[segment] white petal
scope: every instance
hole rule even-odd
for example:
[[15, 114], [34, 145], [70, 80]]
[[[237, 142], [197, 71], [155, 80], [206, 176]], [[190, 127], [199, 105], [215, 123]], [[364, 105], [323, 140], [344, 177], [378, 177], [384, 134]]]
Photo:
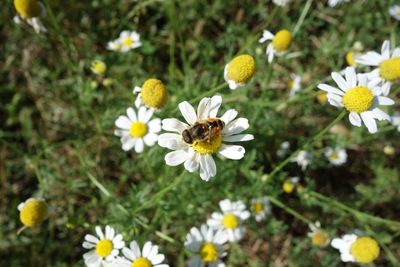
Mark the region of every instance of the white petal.
[[152, 247], [152, 243], [148, 241], [148, 242], [145, 243], [142, 250], [142, 256], [146, 258], [148, 258], [149, 255], [151, 251]]
[[329, 93], [340, 95], [344, 95], [344, 92], [336, 88], [326, 84], [320, 84], [319, 83], [318, 88]]
[[91, 249], [95, 247], [96, 245], [92, 243], [85, 241], [84, 241], [82, 245], [83, 248], [87, 249]]
[[347, 67], [345, 70], [345, 74], [346, 80], [350, 88], [356, 87], [357, 83], [357, 78], [356, 74], [355, 69], [354, 67]]
[[157, 133], [161, 131], [161, 119], [157, 118], [154, 119], [149, 122], [148, 121], [149, 132], [153, 133]]
[[349, 117], [349, 119], [352, 125], [359, 127], [360, 127], [362, 122], [360, 116], [359, 117], [358, 113], [354, 112], [350, 112]]
[[122, 148], [124, 151], [128, 151], [134, 147], [136, 143], [136, 140], [138, 139], [134, 139], [129, 136], [126, 136], [122, 138], [124, 139], [124, 140], [122, 144]]
[[144, 143], [142, 138], [138, 138], [136, 141], [135, 146], [135, 152], [138, 153], [139, 153], [143, 152], [144, 148]]
[[102, 230], [100, 226], [96, 226], [95, 229], [96, 233], [99, 238], [100, 239], [104, 239], [104, 235]]
[[245, 118], [238, 118], [225, 126], [222, 132], [225, 135], [234, 135], [240, 133], [249, 128], [249, 124], [247, 119]]
[[207, 154], [205, 155], [200, 155], [200, 176], [203, 180], [208, 181], [210, 177], [214, 177], [216, 174], [216, 167], [215, 162], [212, 156]]
[[146, 107], [142, 106], [141, 106], [138, 111], [138, 120], [141, 122], [145, 122], [146, 113], [147, 111]]
[[250, 134], [241, 134], [237, 135], [225, 136], [223, 140], [227, 142], [236, 142], [245, 141], [249, 141], [254, 139], [254, 136]]
[[358, 63], [362, 65], [373, 66], [378, 66], [383, 59], [384, 61], [384, 58], [378, 53], [374, 51], [371, 51], [356, 58], [356, 63]]
[[182, 150], [187, 148], [188, 146], [187, 144], [182, 141], [182, 136], [179, 134], [170, 133], [166, 133], [158, 136], [158, 143], [161, 147], [165, 147], [170, 149], [173, 150]]
[[96, 237], [90, 234], [86, 234], [88, 235], [85, 235], [84, 239], [89, 242], [96, 244], [99, 242], [99, 239]]
[[148, 146], [152, 146], [157, 142], [158, 138], [157, 134], [152, 133], [148, 133], [143, 139], [144, 143]]
[[178, 151], [173, 151], [166, 154], [165, 159], [167, 165], [172, 166], [177, 166], [181, 164], [187, 160], [188, 158], [188, 154], [186, 151], [180, 150], [176, 150]]
[[167, 119], [162, 120], [162, 129], [169, 131], [181, 133], [190, 126], [178, 120], [173, 118], [169, 118]]
[[190, 154], [189, 158], [185, 161], [184, 165], [185, 169], [189, 171], [189, 172], [193, 172], [197, 171], [199, 167], [199, 163], [200, 159], [198, 158], [201, 156], [197, 154], [199, 153], [193, 153], [195, 152], [191, 153]]
[[122, 249], [122, 253], [125, 257], [131, 261], [134, 261], [138, 256], [139, 258], [140, 254], [139, 255], [132, 251], [132, 250], [125, 247], [123, 248]]
[[336, 83], [339, 87], [339, 88], [345, 92], [349, 89], [350, 89], [349, 85], [347, 83], [344, 79], [340, 74], [336, 72], [332, 72], [331, 77], [332, 75], [332, 78]]
[[380, 121], [384, 120], [389, 121], [391, 121], [391, 119], [389, 115], [380, 109], [378, 108], [374, 108], [371, 112], [373, 117], [376, 119], [380, 120]]
[[217, 114], [222, 102], [222, 97], [218, 95], [216, 95], [211, 98], [211, 104], [209, 113], [209, 117], [212, 118], [216, 118], [217, 116]]
[[118, 117], [115, 123], [116, 126], [122, 129], [129, 130], [131, 126], [132, 122], [128, 119], [129, 118], [123, 115], [122, 115]]
[[133, 122], [137, 121], [137, 117], [135, 111], [134, 112], [133, 108], [128, 108], [127, 111], [126, 111], [129, 118], [129, 119]]
[[220, 119], [225, 123], [225, 125], [229, 124], [231, 121], [235, 119], [238, 113], [235, 109], [231, 109], [227, 111], [226, 111]]
[[211, 99], [208, 97], [202, 98], [198, 106], [197, 113], [197, 118], [200, 119], [204, 119], [208, 118], [209, 112], [210, 111]]
[[377, 99], [379, 105], [393, 105], [396, 103], [393, 100], [387, 97], [382, 96], [378, 96]]
[[141, 252], [138, 244], [136, 241], [132, 241], [130, 244], [130, 248], [136, 257], [140, 257], [141, 256]]
[[370, 111], [364, 111], [366, 112], [362, 112], [360, 115], [364, 123], [368, 129], [369, 132], [372, 133], [376, 133], [377, 131], [377, 125], [373, 116]]
[[381, 51], [382, 57], [386, 58], [384, 59], [389, 59], [390, 57], [390, 42], [389, 40], [385, 40], [382, 45]]
[[193, 125], [197, 120], [197, 116], [195, 111], [192, 105], [186, 101], [179, 103], [179, 108], [182, 114], [182, 115], [189, 124], [189, 125]]
[[223, 144], [220, 149], [218, 153], [219, 153], [225, 157], [230, 159], [237, 160], [238, 160], [244, 157], [245, 151], [244, 147], [237, 145], [227, 145]]

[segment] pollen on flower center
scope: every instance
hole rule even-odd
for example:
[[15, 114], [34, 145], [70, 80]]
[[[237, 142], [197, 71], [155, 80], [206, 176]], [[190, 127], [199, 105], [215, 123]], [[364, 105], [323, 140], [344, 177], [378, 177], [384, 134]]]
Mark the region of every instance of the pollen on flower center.
[[373, 261], [377, 258], [378, 258], [380, 253], [380, 249], [377, 242], [373, 239], [368, 237], [360, 237], [352, 244], [350, 248], [350, 252], [355, 259], [359, 262], [364, 263], [369, 263]]
[[48, 214], [48, 209], [47, 205], [44, 201], [36, 199], [31, 199], [26, 202], [20, 212], [20, 219], [23, 224], [28, 227], [32, 227], [38, 225], [43, 221], [45, 220]]
[[142, 137], [146, 135], [148, 130], [147, 127], [148, 126], [144, 123], [138, 121], [133, 123], [132, 124], [129, 131], [131, 136], [131, 137], [138, 138]]
[[122, 42], [124, 46], [131, 47], [134, 42], [134, 41], [131, 37], [128, 37], [124, 38]]
[[272, 43], [275, 50], [279, 52], [283, 52], [288, 50], [292, 42], [292, 34], [287, 30], [280, 30], [275, 36], [273, 39]]
[[353, 112], [360, 113], [366, 111], [372, 106], [374, 97], [371, 91], [371, 90], [366, 87], [362, 86], [358, 86], [348, 90], [343, 96], [342, 101], [343, 104], [348, 111]]
[[234, 81], [237, 83], [247, 83], [253, 76], [255, 72], [256, 68], [256, 64], [254, 58], [251, 56], [246, 54], [244, 55], [239, 55], [229, 62], [227, 69], [227, 75], [229, 79]]
[[381, 62], [379, 68], [380, 76], [386, 80], [390, 81], [394, 81], [395, 80], [400, 79], [400, 57], [395, 57], [397, 58], [392, 58]]
[[96, 246], [96, 252], [99, 256], [103, 257], [107, 257], [112, 251], [113, 249], [113, 245], [111, 241], [106, 239], [103, 239], [98, 242]]
[[152, 266], [151, 262], [147, 259], [142, 257], [140, 257], [136, 259], [132, 262], [131, 267], [152, 267]]
[[328, 243], [329, 239], [329, 238], [325, 232], [321, 230], [318, 229], [312, 234], [311, 239], [312, 244], [318, 246], [323, 246]]
[[237, 227], [239, 222], [237, 216], [231, 213], [230, 213], [223, 215], [223, 224], [225, 228], [229, 229], [233, 229]]
[[337, 160], [339, 157], [337, 152], [333, 152], [330, 157], [332, 158], [330, 159]]
[[218, 258], [218, 251], [215, 245], [211, 243], [207, 242], [205, 242], [201, 247], [199, 252], [201, 259], [202, 257], [203, 262], [209, 263], [210, 262], [215, 262]]
[[148, 106], [153, 108], [158, 109], [162, 108], [166, 103], [168, 98], [168, 94], [166, 89], [164, 85], [161, 80], [151, 78], [151, 79], [146, 80], [142, 86], [141, 91], [141, 97], [144, 104]]
[[257, 213], [257, 214], [262, 212], [264, 209], [264, 207], [263, 203], [259, 202], [255, 202], [252, 207], [255, 213]]
[[210, 140], [198, 141], [194, 142], [192, 146], [195, 151], [201, 154], [213, 154], [219, 151], [219, 149], [222, 143], [222, 136], [220, 135], [214, 137]]
[[29, 18], [38, 17], [40, 14], [40, 7], [37, 1], [38, 0], [14, 0], [14, 6], [16, 10], [21, 16], [25, 18]]

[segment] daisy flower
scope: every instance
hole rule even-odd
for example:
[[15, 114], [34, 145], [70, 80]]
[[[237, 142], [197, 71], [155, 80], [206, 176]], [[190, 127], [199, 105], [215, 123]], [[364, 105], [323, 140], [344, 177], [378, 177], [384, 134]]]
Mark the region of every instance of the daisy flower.
[[282, 7], [287, 5], [291, 0], [272, 0], [272, 1], [275, 5], [282, 6]]
[[217, 153], [227, 158], [234, 160], [240, 160], [245, 155], [245, 150], [242, 146], [226, 144], [223, 142], [233, 142], [248, 141], [254, 139], [253, 135], [249, 134], [239, 134], [249, 127], [248, 120], [244, 118], [240, 118], [236, 119], [238, 112], [233, 109], [226, 111], [222, 117], [218, 118], [217, 113], [222, 101], [222, 97], [217, 95], [210, 98], [203, 98], [200, 102], [196, 113], [192, 105], [185, 101], [179, 104], [179, 108], [187, 123], [185, 123], [173, 118], [165, 119], [162, 122], [162, 128], [170, 133], [161, 134], [158, 139], [158, 143], [160, 146], [175, 150], [165, 155], [166, 164], [170, 166], [176, 166], [184, 163], [184, 168], [190, 172], [194, 172], [200, 169], [200, 178], [206, 181], [215, 176], [217, 172], [216, 165], [212, 155]]
[[107, 69], [107, 67], [105, 63], [103, 61], [99, 60], [94, 60], [91, 64], [91, 68], [90, 68], [93, 73], [97, 75], [104, 75]]
[[49, 210], [47, 205], [45, 201], [42, 199], [34, 198], [30, 198], [24, 202], [20, 203], [17, 207], [20, 213], [19, 216], [20, 220], [24, 226], [25, 227], [34, 227], [39, 225], [47, 218]]
[[321, 228], [320, 222], [318, 221], [313, 224], [309, 224], [310, 231], [308, 234], [308, 235], [311, 239], [312, 244], [315, 246], [324, 247], [326, 246], [330, 243], [330, 239], [326, 232], [324, 232]]
[[254, 199], [251, 202], [251, 209], [256, 221], [259, 222], [265, 220], [271, 213], [271, 206], [268, 197], [265, 196], [265, 197]]
[[152, 116], [154, 111], [151, 109], [147, 109], [143, 106], [139, 108], [138, 112], [137, 114], [133, 108], [129, 108], [126, 110], [127, 116], [123, 115], [119, 116], [115, 123], [115, 124], [119, 129], [115, 130], [114, 135], [121, 137], [122, 149], [126, 151], [130, 150], [134, 147], [136, 152], [139, 153], [143, 152], [145, 143], [148, 146], [153, 146], [157, 141], [158, 136], [157, 133], [161, 131], [161, 120], [157, 118], [150, 120]]
[[163, 262], [165, 258], [164, 254], [159, 253], [157, 245], [154, 245], [149, 241], [145, 243], [141, 251], [137, 241], [132, 241], [129, 248], [125, 247], [122, 250], [122, 254], [125, 256], [120, 258], [115, 262], [115, 267], [169, 267], [169, 265], [164, 263]]
[[240, 240], [244, 237], [245, 229], [242, 223], [250, 217], [250, 212], [246, 210], [245, 204], [241, 201], [237, 201], [233, 202], [228, 199], [226, 199], [219, 202], [219, 205], [223, 213], [217, 212], [213, 212], [210, 219], [208, 219], [207, 224], [211, 227], [221, 230], [225, 233], [227, 237], [229, 242], [235, 242]]
[[293, 192], [298, 184], [300, 180], [300, 178], [296, 176], [297, 177], [292, 177], [284, 181], [282, 185], [282, 189], [284, 192], [289, 194]]
[[263, 32], [263, 36], [259, 39], [259, 43], [263, 43], [267, 41], [271, 41], [268, 45], [266, 51], [267, 56], [268, 54], [268, 62], [270, 63], [273, 61], [274, 55], [281, 56], [287, 52], [291, 45], [292, 41], [292, 34], [288, 30], [284, 29], [279, 31], [274, 35], [270, 31], [264, 30]]
[[301, 76], [297, 75], [292, 73], [290, 76], [292, 78], [288, 81], [287, 86], [290, 91], [289, 96], [292, 97], [301, 89]]
[[387, 96], [389, 94], [390, 90], [391, 83], [396, 80], [400, 79], [400, 47], [395, 48], [391, 56], [390, 53], [390, 41], [386, 40], [382, 43], [381, 54], [374, 51], [370, 51], [356, 58], [356, 62], [362, 65], [373, 66], [378, 66], [374, 70], [368, 73], [368, 78], [373, 81], [383, 83], [382, 90], [383, 95]]
[[227, 236], [222, 230], [218, 230], [203, 224], [200, 228], [192, 227], [190, 231], [186, 236], [185, 247], [189, 250], [196, 254], [188, 263], [188, 267], [225, 267], [225, 265], [221, 260], [227, 253], [223, 249], [223, 244], [227, 242]]
[[250, 80], [253, 76], [255, 72], [256, 68], [256, 63], [253, 57], [249, 55], [245, 54], [237, 56], [233, 59], [225, 66], [224, 73], [224, 78], [227, 83], [232, 90], [245, 86]]
[[107, 225], [105, 228], [105, 232], [104, 234], [100, 226], [95, 226], [97, 237], [93, 235], [89, 234], [85, 235], [85, 240], [82, 245], [84, 249], [89, 249], [91, 250], [83, 255], [85, 263], [88, 267], [102, 267], [105, 265], [110, 264], [115, 260], [119, 253], [120, 249], [122, 249], [125, 245], [123, 238], [121, 234], [116, 234], [116, 231], [111, 227]]
[[394, 112], [394, 113], [391, 117], [391, 123], [395, 126], [397, 126], [397, 131], [399, 131], [400, 133], [400, 112]]
[[396, 152], [394, 147], [390, 145], [385, 145], [383, 151], [386, 155], [393, 156]]
[[350, 0], [328, 0], [328, 4], [330, 7], [334, 7], [339, 4], [346, 2], [350, 2]]
[[353, 67], [347, 67], [345, 71], [345, 78], [338, 73], [334, 72], [331, 75], [333, 79], [336, 83], [339, 89], [326, 84], [319, 84], [318, 88], [327, 92], [328, 92], [328, 100], [331, 105], [338, 107], [345, 107], [349, 112], [349, 119], [351, 124], [358, 127], [360, 127], [363, 121], [370, 133], [377, 133], [377, 125], [375, 119], [390, 121], [390, 116], [377, 107], [380, 105], [393, 105], [394, 101], [387, 97], [381, 95], [387, 88], [389, 84], [382, 85], [382, 88], [377, 86], [377, 81], [368, 79], [367, 75], [357, 75]]
[[362, 236], [360, 237], [355, 234], [347, 234], [339, 238], [334, 238], [331, 243], [331, 246], [336, 249], [338, 249], [341, 255], [341, 260], [344, 262], [349, 262], [370, 263], [379, 257], [380, 249], [378, 243], [373, 239], [369, 237]]
[[107, 44], [107, 48], [108, 50], [120, 52], [122, 47], [122, 45], [119, 39], [111, 41], [110, 40]]
[[43, 25], [39, 17], [46, 17], [46, 10], [42, 3], [36, 0], [14, 0], [14, 6], [18, 15], [14, 17], [14, 23], [19, 24], [24, 21], [34, 28], [35, 32], [38, 33], [42, 32], [46, 32], [47, 30]]
[[343, 165], [347, 160], [347, 154], [346, 149], [344, 149], [337, 147], [334, 149], [333, 149], [330, 147], [326, 147], [325, 150], [325, 155], [331, 164], [338, 166]]
[[313, 159], [312, 155], [308, 152], [303, 150], [301, 150], [295, 157], [290, 160], [293, 162], [297, 162], [297, 164], [301, 167], [302, 171], [306, 170], [306, 169], [310, 163], [311, 164]]
[[288, 152], [290, 148], [290, 143], [287, 141], [285, 141], [281, 143], [280, 147], [277, 152], [277, 156], [281, 158], [283, 158]]
[[397, 20], [400, 20], [400, 5], [394, 5], [390, 7], [389, 10], [389, 14], [394, 18]]
[[140, 41], [140, 35], [135, 31], [122, 31], [118, 39], [121, 45], [120, 52], [127, 52], [130, 50], [140, 47], [142, 44]]
[[135, 102], [135, 106], [138, 108], [143, 104], [150, 108], [157, 110], [161, 109], [167, 103], [168, 97], [168, 93], [162, 81], [157, 79], [152, 78], [145, 81], [141, 87], [136, 86], [132, 92], [137, 95]]

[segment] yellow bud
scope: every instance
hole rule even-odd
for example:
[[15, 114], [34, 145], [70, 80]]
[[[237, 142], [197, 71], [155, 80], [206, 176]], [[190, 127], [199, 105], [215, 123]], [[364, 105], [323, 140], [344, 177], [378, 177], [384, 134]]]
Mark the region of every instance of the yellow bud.
[[168, 94], [166, 89], [164, 85], [161, 80], [155, 79], [152, 78], [145, 81], [141, 89], [141, 98], [145, 105], [157, 109], [161, 109], [166, 103], [168, 98]]
[[29, 18], [38, 17], [40, 14], [40, 7], [37, 0], [14, 0], [14, 6], [17, 12], [21, 17], [25, 18]]

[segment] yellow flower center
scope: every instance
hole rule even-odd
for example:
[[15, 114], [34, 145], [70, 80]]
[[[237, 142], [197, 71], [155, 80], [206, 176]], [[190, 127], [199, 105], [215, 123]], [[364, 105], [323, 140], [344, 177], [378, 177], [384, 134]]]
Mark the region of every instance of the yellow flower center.
[[392, 81], [396, 80], [400, 78], [400, 57], [395, 57], [397, 58], [392, 58], [384, 61], [380, 63], [379, 69], [380, 75], [383, 78], [388, 81]]
[[214, 262], [218, 259], [218, 251], [215, 245], [211, 243], [207, 242], [206, 242], [201, 246], [200, 251], [200, 256], [205, 263]]
[[166, 103], [168, 98], [168, 94], [166, 89], [164, 85], [161, 80], [155, 79], [147, 79], [142, 86], [141, 91], [141, 97], [143, 102], [148, 106], [153, 108], [158, 109], [162, 108]]
[[373, 261], [377, 258], [378, 258], [380, 253], [380, 249], [377, 242], [373, 239], [368, 237], [360, 237], [352, 244], [350, 248], [350, 252], [355, 259], [359, 262], [364, 263], [369, 263]]
[[214, 137], [210, 140], [198, 141], [194, 142], [192, 146], [195, 151], [201, 154], [213, 154], [219, 151], [219, 149], [222, 143], [222, 136], [220, 135]]
[[152, 266], [151, 262], [147, 259], [142, 257], [140, 257], [138, 258], [132, 262], [131, 267], [152, 267]]
[[31, 227], [36, 226], [43, 222], [46, 218], [48, 214], [48, 207], [46, 203], [44, 201], [35, 199], [31, 199], [26, 202], [20, 212], [20, 219], [23, 224], [28, 227]]
[[317, 101], [321, 104], [326, 104], [328, 99], [327, 97], [327, 93], [323, 92], [322, 92], [318, 94], [317, 97]]
[[107, 257], [112, 251], [113, 249], [113, 245], [111, 241], [106, 239], [103, 239], [99, 241], [96, 246], [96, 252], [99, 256], [103, 257]]
[[258, 202], [253, 203], [252, 207], [253, 211], [257, 214], [262, 212], [264, 210], [264, 206], [262, 202], [256, 201]]
[[223, 224], [225, 228], [230, 229], [234, 229], [238, 226], [239, 222], [238, 217], [235, 215], [231, 213], [228, 213], [223, 216]]
[[337, 152], [333, 152], [330, 157], [332, 160], [337, 160], [339, 157]]
[[316, 246], [322, 246], [326, 245], [329, 241], [329, 238], [327, 234], [323, 231], [319, 229], [312, 234], [311, 239], [312, 244]]
[[289, 80], [287, 83], [287, 87], [288, 89], [292, 89], [294, 84], [294, 80]]
[[275, 50], [279, 52], [283, 52], [288, 50], [292, 42], [292, 35], [289, 31], [284, 29], [278, 32], [273, 39], [272, 43]]
[[227, 71], [227, 75], [229, 79], [234, 81], [237, 83], [247, 83], [253, 76], [255, 72], [256, 68], [256, 64], [254, 58], [251, 56], [246, 54], [244, 55], [240, 55], [231, 60], [228, 65]]
[[348, 111], [353, 112], [360, 113], [366, 111], [372, 106], [374, 97], [371, 91], [371, 90], [366, 87], [362, 86], [358, 86], [348, 90], [343, 96], [342, 101], [343, 104]]
[[282, 186], [283, 191], [287, 193], [292, 193], [294, 189], [294, 184], [290, 181], [285, 181]]
[[135, 138], [139, 138], [144, 136], [147, 134], [148, 128], [147, 130], [147, 125], [144, 123], [138, 121], [133, 123], [132, 124], [130, 128], [130, 133], [131, 137]]
[[125, 37], [122, 42], [123, 45], [127, 47], [129, 47], [133, 45], [134, 41], [131, 37]]
[[354, 52], [349, 51], [349, 52], [346, 53], [345, 57], [346, 61], [349, 66], [354, 66], [356, 63], [354, 57]]
[[91, 68], [92, 72], [98, 75], [103, 75], [105, 72], [107, 68], [106, 64], [102, 61], [98, 60], [94, 60], [92, 63]]
[[28, 18], [38, 17], [40, 14], [40, 7], [37, 1], [38, 0], [14, 0], [14, 6], [16, 10], [21, 17]]

